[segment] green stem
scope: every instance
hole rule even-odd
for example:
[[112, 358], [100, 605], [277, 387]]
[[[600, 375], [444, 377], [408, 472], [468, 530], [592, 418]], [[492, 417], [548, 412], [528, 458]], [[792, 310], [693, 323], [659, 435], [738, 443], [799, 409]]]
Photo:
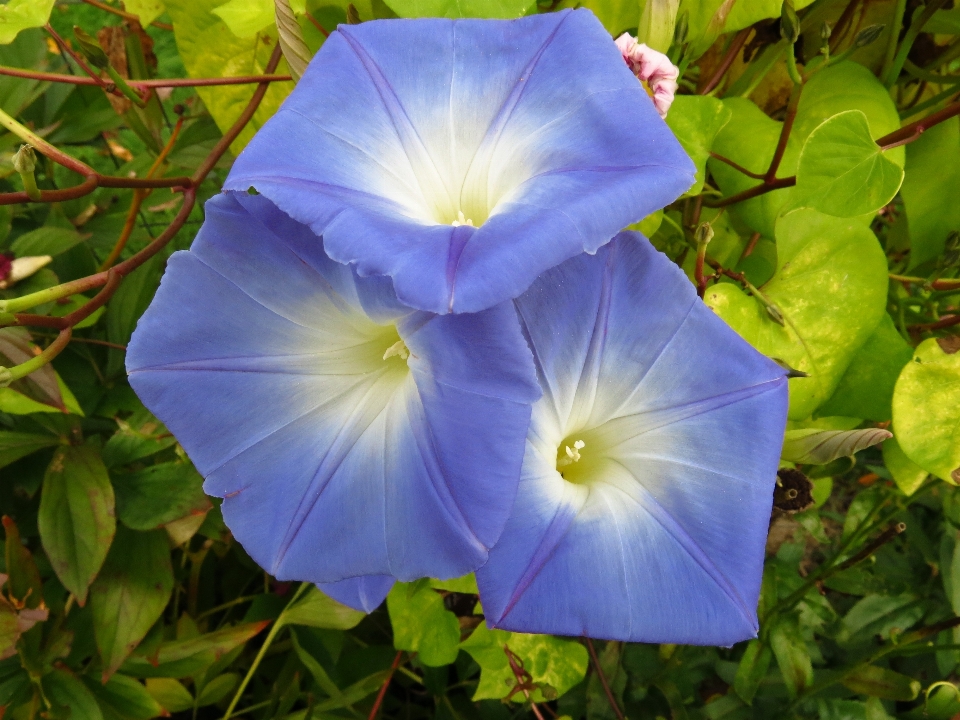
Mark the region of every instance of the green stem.
[[887, 70], [884, 83], [887, 88], [892, 87], [898, 78], [913, 44], [925, 25], [946, 2], [946, 0], [931, 0], [925, 7], [920, 16], [910, 26], [891, 64]]
[[106, 69], [107, 72], [120, 92], [140, 108], [145, 108], [147, 104], [138, 92], [131, 87], [127, 82], [113, 67], [108, 65]]
[[16, 313], [50, 302], [100, 286], [106, 279], [106, 271], [95, 275], [69, 282], [15, 298], [0, 301], [0, 313]]
[[284, 626], [284, 614], [312, 584], [303, 581], [271, 628], [248, 671], [237, 690], [222, 719], [227, 720], [231, 718], [236, 707], [246, 688], [277, 635]]
[[893, 64], [904, 16], [906, 9], [907, 0], [897, 0], [890, 29], [890, 34], [880, 77], [886, 79]]

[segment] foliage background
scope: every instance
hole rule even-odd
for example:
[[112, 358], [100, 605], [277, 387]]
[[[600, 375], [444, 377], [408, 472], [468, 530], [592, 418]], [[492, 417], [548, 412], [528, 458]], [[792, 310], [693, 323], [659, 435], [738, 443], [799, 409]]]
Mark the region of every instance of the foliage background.
[[[0, 248], [16, 258], [51, 255], [51, 264], [0, 291], [4, 302], [73, 281], [74, 294], [55, 291], [0, 312], [0, 365], [41, 368], [0, 390], [0, 501], [4, 530], [0, 608], [0, 719], [266, 718], [504, 720], [524, 715], [581, 718], [808, 718], [865, 720], [960, 717], [960, 489], [960, 334], [960, 104], [960, 11], [951, 0], [615, 0], [585, 0], [614, 36], [627, 29], [669, 54], [683, 71], [680, 93], [667, 121], [698, 165], [698, 184], [678, 202], [639, 226], [688, 273], [708, 304], [760, 350], [807, 374], [791, 381], [791, 416], [783, 462], [810, 477], [784, 473], [770, 530], [758, 639], [727, 648], [632, 644], [513, 634], [485, 628], [473, 578], [399, 585], [369, 617], [346, 608], [308, 587], [277, 582], [262, 572], [233, 540], [184, 452], [135, 397], [123, 374], [123, 347], [158, 285], [165, 256], [188, 245], [202, 220], [202, 202], [217, 191], [234, 154], [276, 109], [293, 82], [155, 89], [143, 107], [100, 87], [54, 81], [43, 72], [88, 77], [71, 52], [80, 50], [73, 25], [96, 35], [114, 70], [128, 79], [248, 77], [274, 71], [279, 23], [294, 72], [337, 24], [394, 16], [509, 17], [570, 6], [571, 0], [535, 6], [524, 0], [269, 0], [10, 1], [0, 7], [0, 203]], [[13, 155], [25, 138], [39, 148], [35, 177], [44, 202], [28, 203]]]

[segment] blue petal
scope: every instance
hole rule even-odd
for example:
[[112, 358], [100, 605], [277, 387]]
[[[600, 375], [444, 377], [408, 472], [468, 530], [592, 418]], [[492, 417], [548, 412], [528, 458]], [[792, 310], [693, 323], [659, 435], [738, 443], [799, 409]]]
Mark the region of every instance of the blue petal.
[[[313, 232], [284, 216], [265, 198], [232, 193], [215, 198], [206, 205], [207, 219], [190, 251], [173, 254], [155, 300], [141, 319], [126, 354], [131, 383], [143, 401], [172, 431], [206, 479], [206, 492], [222, 497], [225, 521], [251, 556], [276, 577], [326, 583], [360, 575], [390, 575], [405, 581], [424, 576], [459, 577], [482, 564], [506, 521], [516, 489], [530, 409], [540, 390], [511, 303], [471, 316], [435, 316], [400, 306], [384, 278], [359, 278], [348, 268], [328, 259]], [[401, 339], [410, 354], [409, 360], [383, 355]]]
[[383, 602], [396, 581], [392, 576], [376, 575], [378, 576], [363, 576], [350, 578], [333, 583], [321, 583], [317, 586], [322, 592], [337, 601], [354, 609], [369, 613], [377, 609]]
[[[252, 186], [324, 238], [326, 250], [338, 262], [355, 264], [361, 275], [391, 276], [399, 299], [413, 307], [437, 313], [479, 311], [520, 295], [542, 272], [584, 251], [593, 252], [623, 227], [668, 204], [692, 184], [694, 168], [602, 26], [588, 10], [578, 10], [532, 16], [514, 21], [432, 19], [370, 22], [341, 28], [330, 36], [285, 104], [240, 154], [225, 187], [244, 191]], [[452, 226], [460, 211], [478, 227]]]
[[[485, 614], [491, 624], [508, 630], [648, 642], [726, 645], [754, 636], [765, 541], [787, 411], [787, 388], [783, 370], [749, 346], [697, 299], [693, 287], [674, 264], [636, 233], [623, 233], [594, 256], [579, 256], [544, 274], [515, 304], [534, 356], [545, 395], [534, 407], [517, 498], [507, 527], [477, 577]], [[584, 441], [578, 462], [564, 457], [576, 440]]]

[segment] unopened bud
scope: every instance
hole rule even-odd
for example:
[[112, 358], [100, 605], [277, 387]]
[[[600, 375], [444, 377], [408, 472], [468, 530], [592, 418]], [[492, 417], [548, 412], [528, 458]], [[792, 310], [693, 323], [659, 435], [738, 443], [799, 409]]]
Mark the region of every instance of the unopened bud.
[[824, 21], [821, 26], [820, 32], [820, 36], [821, 40], [825, 41], [829, 40], [832, 34], [832, 28], [830, 24]]
[[710, 223], [706, 222], [702, 222], [697, 228], [694, 235], [698, 247], [705, 247], [711, 241], [714, 236], [714, 232]]
[[95, 38], [90, 35], [78, 26], [74, 26], [73, 31], [80, 50], [88, 61], [95, 67], [102, 70], [109, 67], [109, 59]]
[[781, 37], [792, 44], [796, 42], [800, 35], [800, 24], [799, 19], [794, 9], [792, 0], [784, 0], [781, 11], [781, 21], [780, 25], [781, 31]]
[[859, 48], [864, 47], [872, 43], [878, 39], [885, 28], [885, 24], [875, 24], [867, 27], [858, 33], [854, 42], [854, 45]]
[[679, 16], [675, 28], [673, 43], [678, 46], [682, 46], [686, 42], [689, 29], [689, 10], [684, 10]]
[[29, 256], [15, 259], [9, 262], [9, 271], [5, 278], [0, 281], [0, 289], [4, 289], [32, 275], [52, 261], [52, 257], [48, 255], [41, 256]]
[[36, 155], [31, 145], [23, 144], [13, 158], [13, 167], [19, 173], [34, 173], [36, 166]]
[[27, 196], [30, 200], [37, 201], [41, 200], [41, 194], [35, 180], [36, 156], [34, 150], [30, 145], [23, 144], [13, 158], [13, 167], [20, 174]]
[[11, 384], [13, 380], [13, 376], [9, 369], [5, 367], [0, 367], [0, 388], [6, 388]]
[[356, 24], [360, 24], [362, 22], [357, 9], [353, 3], [349, 3], [347, 7], [346, 17], [347, 19], [347, 23], [352, 25]]
[[785, 320], [779, 308], [774, 303], [766, 302], [764, 306], [768, 316], [775, 322], [781, 326], [785, 326]]

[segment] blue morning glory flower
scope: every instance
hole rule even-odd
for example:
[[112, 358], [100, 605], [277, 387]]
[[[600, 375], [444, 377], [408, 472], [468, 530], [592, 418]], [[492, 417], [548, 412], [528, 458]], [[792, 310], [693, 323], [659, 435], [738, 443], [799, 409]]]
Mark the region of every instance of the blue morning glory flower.
[[325, 256], [321, 240], [259, 196], [223, 194], [206, 203], [206, 220], [189, 252], [174, 253], [153, 303], [142, 317], [127, 350], [129, 381], [142, 400], [172, 431], [206, 479], [205, 491], [225, 499], [221, 507], [226, 523], [253, 559], [277, 578], [333, 582], [360, 575], [388, 575], [407, 580], [425, 576], [448, 578], [463, 575], [483, 562], [506, 521], [516, 489], [530, 407], [540, 392], [514, 309], [509, 303], [472, 315], [439, 316], [411, 310], [397, 302], [387, 278], [363, 278]]
[[515, 304], [536, 364], [544, 396], [534, 405], [518, 493], [510, 519], [488, 562], [476, 572], [487, 623], [508, 630], [648, 642], [726, 645], [754, 636], [765, 543], [788, 404], [785, 370], [753, 349], [701, 302], [680, 270], [637, 233], [624, 233], [593, 256], [581, 255], [544, 274]]
[[394, 577], [387, 575], [372, 575], [349, 578], [335, 583], [318, 583], [318, 588], [324, 593], [335, 600], [354, 609], [368, 613], [372, 612], [383, 603], [396, 581]]
[[326, 41], [291, 95], [237, 158], [225, 186], [241, 192], [253, 187], [323, 238], [326, 252], [335, 261], [354, 265], [361, 275], [390, 276], [400, 300], [414, 308], [439, 313], [478, 312], [519, 295], [544, 271], [585, 251], [593, 253], [624, 227], [673, 201], [693, 183], [694, 167], [598, 20], [587, 9], [530, 16], [512, 21], [427, 19], [374, 21], [340, 27]]

